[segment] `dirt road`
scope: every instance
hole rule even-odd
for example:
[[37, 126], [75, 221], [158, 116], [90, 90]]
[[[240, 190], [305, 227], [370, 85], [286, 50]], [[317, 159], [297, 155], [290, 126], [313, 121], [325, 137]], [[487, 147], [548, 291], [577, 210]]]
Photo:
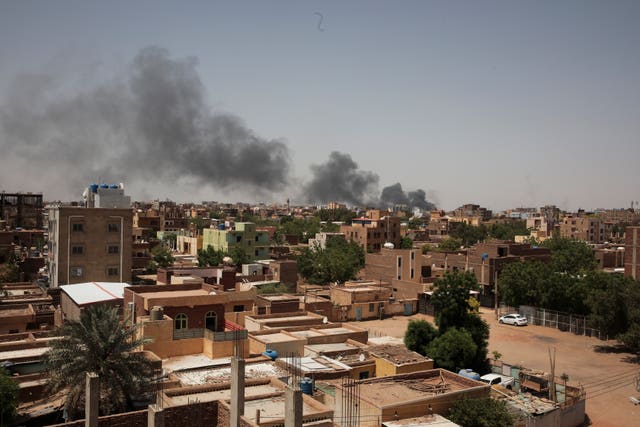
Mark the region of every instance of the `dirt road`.
[[[602, 341], [595, 338], [580, 336], [550, 328], [535, 326], [519, 327], [499, 324], [492, 311], [483, 309], [480, 314], [489, 324], [491, 328], [489, 348], [489, 356], [494, 349], [502, 354], [502, 360], [511, 364], [519, 364], [534, 369], [550, 371], [548, 348], [556, 349], [556, 375], [568, 374], [570, 384], [581, 384], [585, 389], [587, 397], [586, 410], [593, 426], [612, 427], [640, 426], [640, 405], [634, 406], [628, 397], [640, 395], [635, 389], [634, 377], [640, 374], [640, 365], [632, 354], [616, 352], [615, 341]], [[402, 337], [409, 319], [420, 319], [433, 321], [432, 317], [418, 314], [410, 317], [398, 317], [382, 320], [358, 322], [356, 324], [369, 330], [371, 336], [384, 335]]]

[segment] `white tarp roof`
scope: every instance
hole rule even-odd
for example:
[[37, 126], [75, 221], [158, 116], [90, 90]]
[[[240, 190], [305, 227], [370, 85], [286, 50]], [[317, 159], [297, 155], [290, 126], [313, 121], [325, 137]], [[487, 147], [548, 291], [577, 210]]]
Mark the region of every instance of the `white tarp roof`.
[[78, 284], [66, 285], [60, 286], [61, 290], [67, 294], [78, 306], [82, 305], [106, 301], [111, 301], [119, 299], [123, 299], [124, 288], [130, 286], [129, 284], [116, 282], [88, 282]]

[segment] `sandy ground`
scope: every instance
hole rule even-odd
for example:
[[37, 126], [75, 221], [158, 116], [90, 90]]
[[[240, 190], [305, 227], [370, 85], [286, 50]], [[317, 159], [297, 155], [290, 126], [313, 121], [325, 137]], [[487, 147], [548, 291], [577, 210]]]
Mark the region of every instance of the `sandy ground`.
[[[529, 368], [550, 371], [548, 348], [556, 349], [556, 377], [567, 372], [570, 384], [581, 384], [585, 389], [587, 395], [586, 410], [593, 426], [611, 427], [640, 426], [640, 405], [635, 406], [629, 401], [630, 396], [640, 397], [640, 393], [635, 390], [634, 378], [640, 374], [640, 366], [631, 354], [612, 351], [615, 347], [615, 342], [580, 336], [550, 328], [535, 326], [518, 327], [498, 324], [492, 311], [483, 309], [481, 314], [491, 327], [489, 355], [495, 350], [502, 354], [502, 360], [511, 364], [521, 364]], [[410, 317], [398, 317], [382, 320], [357, 322], [358, 326], [368, 329], [371, 336], [389, 335], [396, 337], [403, 337], [409, 319], [420, 319], [433, 321], [432, 317], [418, 314]]]

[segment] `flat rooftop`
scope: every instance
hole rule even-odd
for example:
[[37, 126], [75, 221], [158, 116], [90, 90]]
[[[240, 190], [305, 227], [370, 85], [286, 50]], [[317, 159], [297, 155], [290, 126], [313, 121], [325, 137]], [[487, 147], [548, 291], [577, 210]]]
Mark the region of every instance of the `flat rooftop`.
[[[245, 413], [244, 417], [249, 419], [255, 422], [255, 414], [258, 409], [260, 412], [261, 420], [267, 420], [272, 421], [275, 419], [284, 419], [285, 415], [285, 398], [283, 394], [279, 396], [277, 396], [260, 399], [245, 401]], [[315, 407], [310, 405], [303, 399], [303, 416], [311, 416], [325, 412]]]
[[166, 371], [170, 372], [193, 369], [229, 365], [230, 363], [230, 357], [214, 359], [212, 359], [203, 354], [196, 354], [192, 355], [178, 356], [168, 358], [163, 360], [163, 367]]
[[130, 286], [129, 284], [117, 282], [89, 282], [83, 283], [60, 286], [60, 289], [65, 293], [79, 306], [98, 302], [118, 300], [123, 299], [124, 288]]
[[318, 354], [326, 353], [349, 352], [357, 352], [361, 348], [348, 343], [329, 343], [327, 344], [318, 344], [306, 345], [305, 349]]
[[196, 289], [192, 290], [187, 290], [169, 291], [149, 292], [145, 292], [138, 294], [145, 298], [174, 298], [179, 297], [202, 296], [209, 295], [209, 292], [203, 289]]
[[354, 333], [354, 330], [346, 328], [341, 327], [338, 327], [334, 328], [324, 328], [321, 330], [323, 335], [332, 335], [345, 334]]
[[382, 377], [359, 381], [359, 389], [361, 397], [379, 406], [383, 406], [416, 400], [426, 399], [430, 397], [477, 387], [491, 388], [486, 384], [471, 380], [440, 369], [435, 369], [412, 374]]
[[275, 333], [273, 334], [258, 335], [253, 338], [262, 342], [267, 343], [285, 342], [292, 341], [296, 341], [296, 338], [286, 334], [282, 333]]
[[397, 365], [402, 365], [422, 362], [430, 360], [430, 359], [416, 352], [409, 350], [403, 345], [402, 346], [396, 345], [380, 345], [376, 346], [370, 346], [368, 350], [373, 355], [377, 357], [383, 358]]
[[[231, 368], [228, 364], [224, 366], [214, 367], [209, 368], [175, 372], [174, 373], [183, 386], [224, 383], [231, 381]], [[285, 371], [271, 362], [261, 362], [257, 363], [245, 364], [245, 379], [252, 379], [278, 377], [282, 377], [287, 375]]]
[[274, 302], [279, 301], [298, 301], [299, 299], [298, 297], [289, 295], [259, 295], [259, 298]]
[[[224, 388], [219, 390], [181, 395], [177, 396], [168, 396], [164, 399], [169, 403], [170, 406], [177, 406], [189, 404], [195, 401], [206, 402], [221, 400], [229, 400], [231, 395], [230, 388]], [[246, 385], [244, 391], [245, 399], [257, 396], [277, 393], [281, 393], [282, 389], [269, 384], [263, 384], [261, 385]]]
[[452, 422], [438, 414], [431, 415], [420, 417], [403, 419], [395, 421], [389, 421], [383, 422], [383, 426], [388, 427], [460, 427], [457, 423]]
[[49, 349], [49, 347], [39, 347], [35, 348], [29, 348], [17, 350], [8, 351], [4, 351], [0, 352], [0, 361], [9, 360], [20, 358], [33, 357], [40, 357], [44, 355]]
[[305, 330], [303, 331], [294, 331], [288, 332], [292, 335], [297, 336], [295, 337], [305, 338], [323, 336], [323, 334], [317, 331], [309, 330]]

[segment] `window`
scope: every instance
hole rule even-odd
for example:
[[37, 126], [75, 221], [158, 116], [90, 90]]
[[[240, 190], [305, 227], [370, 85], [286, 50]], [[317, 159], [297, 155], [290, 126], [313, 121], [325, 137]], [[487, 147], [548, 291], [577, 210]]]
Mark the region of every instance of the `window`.
[[236, 312], [241, 312], [245, 311], [244, 309], [244, 305], [234, 305], [233, 311]]
[[185, 313], [180, 313], [176, 315], [174, 322], [174, 327], [176, 330], [183, 329], [187, 329], [188, 327], [188, 317]]
[[119, 224], [117, 223], [108, 223], [108, 232], [119, 232]]
[[410, 270], [410, 278], [413, 279], [414, 277], [414, 270], [412, 267]]
[[84, 252], [84, 247], [82, 246], [72, 246], [72, 251], [71, 251], [73, 255], [82, 255]]
[[369, 306], [369, 312], [374, 312], [375, 310], [375, 305], [374, 303], [370, 303]]
[[368, 379], [369, 377], [369, 371], [363, 371], [359, 373], [359, 379]]
[[206, 329], [213, 331], [217, 331], [217, 316], [216, 312], [212, 311], [210, 311], [206, 313], [205, 318], [205, 325]]
[[259, 237], [257, 234], [255, 237], [255, 241], [258, 242], [259, 241]]
[[84, 230], [84, 223], [72, 223], [72, 231], [75, 232], [83, 232]]
[[110, 276], [116, 276], [120, 273], [117, 272], [119, 271], [118, 267], [108, 267], [107, 270], [107, 275]]
[[397, 259], [397, 265], [398, 267], [402, 267], [402, 259], [403, 258], [399, 257]]
[[414, 260], [415, 258], [415, 253], [413, 250], [411, 253], [411, 260]]
[[81, 267], [71, 267], [70, 271], [71, 277], [82, 277], [83, 275], [83, 268]]
[[236, 242], [238, 243], [242, 241], [242, 236], [238, 235], [237, 237], [236, 235]]
[[119, 246], [115, 245], [109, 245], [107, 250], [108, 254], [119, 254]]
[[259, 256], [259, 252], [257, 248], [255, 251], [255, 255], [256, 257]]

